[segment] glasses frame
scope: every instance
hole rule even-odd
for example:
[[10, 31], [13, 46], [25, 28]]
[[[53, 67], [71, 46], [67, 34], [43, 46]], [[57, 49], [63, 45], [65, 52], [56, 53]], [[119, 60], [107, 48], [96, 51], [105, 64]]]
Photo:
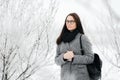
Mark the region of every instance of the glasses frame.
[[65, 21], [67, 25], [68, 24], [70, 23], [71, 25], [75, 23], [75, 20], [67, 20]]

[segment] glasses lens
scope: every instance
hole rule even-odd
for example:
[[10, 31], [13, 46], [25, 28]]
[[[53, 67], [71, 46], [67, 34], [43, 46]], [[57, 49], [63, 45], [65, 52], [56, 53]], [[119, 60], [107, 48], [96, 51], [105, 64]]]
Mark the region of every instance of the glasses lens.
[[72, 24], [76, 21], [72, 20], [66, 20], [67, 25], [68, 23]]

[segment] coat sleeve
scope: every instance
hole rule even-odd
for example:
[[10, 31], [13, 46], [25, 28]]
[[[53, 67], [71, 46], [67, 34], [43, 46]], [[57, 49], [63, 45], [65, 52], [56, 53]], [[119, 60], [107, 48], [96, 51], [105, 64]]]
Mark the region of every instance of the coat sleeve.
[[67, 60], [63, 58], [64, 53], [60, 53], [59, 45], [57, 45], [56, 54], [55, 58], [55, 62], [56, 64], [61, 66], [62, 65], [66, 63], [67, 61]]
[[[72, 63], [73, 64], [88, 64], [92, 63], [94, 59], [94, 55], [92, 51], [92, 45], [89, 40], [87, 36], [84, 35], [83, 34], [81, 38], [82, 42], [81, 40], [82, 44], [82, 48], [84, 51], [84, 55], [74, 55], [74, 57]], [[79, 44], [80, 44], [80, 43], [79, 42]]]

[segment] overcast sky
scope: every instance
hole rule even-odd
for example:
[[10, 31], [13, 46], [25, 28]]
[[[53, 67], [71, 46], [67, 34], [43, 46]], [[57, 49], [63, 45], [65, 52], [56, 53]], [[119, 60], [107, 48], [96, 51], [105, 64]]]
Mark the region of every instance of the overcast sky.
[[[93, 47], [94, 52], [98, 52], [103, 61], [103, 70], [102, 74], [103, 76], [102, 80], [119, 80], [119, 76], [120, 74], [119, 69], [114, 66], [110, 64], [109, 60], [112, 62], [116, 62], [116, 54], [114, 53], [117, 53], [116, 49], [112, 49], [116, 46], [110, 44], [113, 44], [115, 36], [119, 41], [120, 23], [120, 8], [119, 10], [120, 4], [120, 0], [56, 0], [58, 5], [56, 6], [57, 10], [54, 21], [52, 27], [49, 23], [49, 20], [52, 20], [51, 17], [53, 18], [50, 13], [50, 10], [48, 10], [52, 5], [50, 7], [49, 2], [53, 0], [6, 0], [0, 0], [0, 52], [2, 48], [4, 52], [4, 50], [2, 46], [4, 44], [4, 40], [7, 38], [8, 42], [8, 50], [11, 49], [11, 44], [12, 46], [16, 44], [17, 44], [20, 48], [18, 52], [21, 55], [23, 55], [22, 58], [26, 62], [26, 58], [24, 59], [32, 49], [31, 49], [35, 41], [37, 44], [37, 40], [40, 34], [43, 37], [40, 37], [40, 41], [38, 40], [39, 49], [35, 50], [36, 55], [37, 53], [43, 56], [39, 57], [37, 56], [38, 64], [42, 64], [42, 62], [41, 62], [43, 57], [46, 53], [48, 46], [50, 47], [49, 53], [48, 57], [50, 57], [50, 59], [47, 58], [46, 61], [49, 63], [54, 62], [54, 56], [52, 56], [56, 54], [56, 42], [55, 44], [56, 39], [61, 31], [62, 28], [64, 23], [65, 18], [68, 14], [73, 12], [77, 13], [80, 17], [82, 24], [86, 34], [90, 39], [93, 45], [98, 45], [96, 46], [98, 47], [94, 46]], [[45, 66], [43, 67], [29, 79], [27, 80], [59, 80], [60, 75], [60, 66], [58, 66], [54, 63], [53, 65]], [[114, 27], [116, 33], [111, 35], [112, 30], [113, 31], [111, 27]], [[0, 75], [2, 72], [2, 66], [0, 66]], [[104, 51], [104, 55], [103, 56], [102, 51]], [[2, 60], [0, 57], [0, 61], [2, 62]], [[31, 56], [36, 56], [35, 54]], [[48, 37], [48, 41], [46, 41], [47, 39]], [[41, 3], [44, 2], [43, 4]], [[48, 24], [47, 22], [48, 19]], [[49, 46], [48, 44], [49, 41]]]

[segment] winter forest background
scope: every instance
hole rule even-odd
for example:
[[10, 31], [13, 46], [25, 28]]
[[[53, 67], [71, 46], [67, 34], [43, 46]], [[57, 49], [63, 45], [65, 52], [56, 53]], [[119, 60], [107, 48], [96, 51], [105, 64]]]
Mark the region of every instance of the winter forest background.
[[60, 67], [55, 64], [54, 59], [56, 52], [56, 39], [60, 33], [66, 16], [67, 15], [72, 12], [76, 12], [79, 15], [86, 34], [89, 38], [93, 46], [93, 51], [99, 54], [100, 56], [103, 61], [102, 74], [102, 80], [120, 80], [120, 35], [119, 37], [120, 31], [120, 9], [119, 11], [120, 4], [119, 6], [120, 1], [118, 0], [0, 0], [0, 80], [60, 80]]

